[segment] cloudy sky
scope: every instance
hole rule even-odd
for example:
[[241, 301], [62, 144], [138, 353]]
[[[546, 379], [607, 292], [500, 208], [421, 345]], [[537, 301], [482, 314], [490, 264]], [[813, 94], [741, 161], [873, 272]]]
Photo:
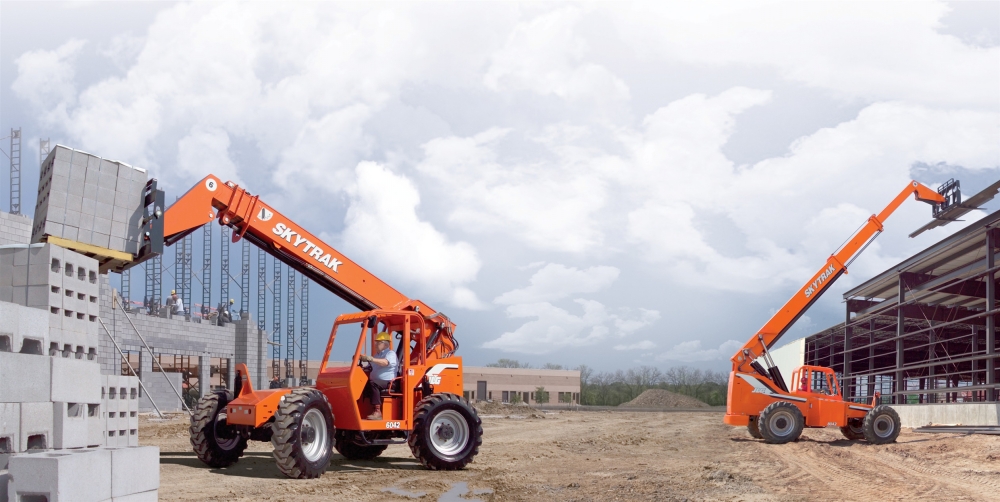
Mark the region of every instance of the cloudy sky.
[[[825, 260], [844, 239], [914, 178], [933, 186], [956, 176], [967, 195], [1000, 178], [1000, 2], [884, 2], [416, 3], [24, 3], [5, 0], [0, 6], [0, 128], [23, 128], [27, 208], [33, 207], [39, 137], [146, 168], [165, 185], [169, 201], [210, 172], [245, 186], [408, 295], [422, 299], [454, 318], [468, 364], [482, 364], [503, 357], [609, 370], [641, 364], [725, 369], [728, 358]], [[885, 232], [785, 339], [811, 334], [843, 319], [842, 292], [962, 227], [957, 223], [908, 240], [907, 234], [929, 220], [929, 206], [911, 201], [890, 218]], [[312, 291], [312, 351], [319, 354], [334, 316], [351, 308], [325, 291]], [[6, 183], [0, 203], [8, 208]]]

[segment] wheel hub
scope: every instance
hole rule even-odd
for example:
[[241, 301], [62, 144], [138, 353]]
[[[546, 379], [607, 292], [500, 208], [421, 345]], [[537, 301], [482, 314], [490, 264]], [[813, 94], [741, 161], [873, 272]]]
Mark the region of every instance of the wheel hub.
[[447, 441], [454, 437], [455, 431], [451, 424], [445, 423], [437, 430], [437, 434], [440, 439]]
[[301, 434], [301, 439], [304, 444], [309, 444], [315, 441], [316, 437], [316, 430], [312, 427], [304, 424]]

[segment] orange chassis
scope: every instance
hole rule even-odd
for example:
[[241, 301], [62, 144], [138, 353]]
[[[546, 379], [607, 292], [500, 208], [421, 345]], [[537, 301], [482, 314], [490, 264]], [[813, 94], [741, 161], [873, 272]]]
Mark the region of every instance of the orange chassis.
[[826, 386], [796, 386], [792, 392], [786, 392], [776, 388], [770, 378], [761, 378], [755, 374], [735, 371], [730, 373], [729, 385], [730, 393], [724, 423], [734, 426], [745, 426], [763, 410], [776, 401], [785, 401], [796, 406], [803, 415], [805, 427], [818, 428], [830, 426], [845, 427], [850, 419], [863, 419], [874, 406], [878, 396], [874, 397], [872, 404], [855, 403], [843, 400], [842, 391], [833, 371], [829, 368], [813, 366], [802, 366], [793, 373], [792, 382], [800, 382], [803, 377], [809, 382], [823, 382]]
[[[408, 336], [412, 332], [429, 332], [431, 323], [418, 312], [377, 310], [338, 316], [331, 333], [319, 371], [316, 386], [327, 398], [338, 429], [354, 431], [412, 431], [412, 411], [425, 392], [462, 394], [462, 357], [440, 357], [441, 346], [424, 347], [426, 338]], [[362, 418], [371, 412], [370, 403], [360, 398], [369, 376], [359, 364], [360, 355], [374, 351], [373, 330], [364, 322], [373, 316], [390, 327], [390, 331], [402, 333], [401, 343], [403, 351], [400, 361], [402, 369], [398, 384], [392, 384], [389, 397], [383, 402], [383, 420], [366, 420]], [[283, 396], [289, 394], [293, 389], [254, 390], [248, 377], [248, 369], [245, 364], [238, 364], [236, 371], [240, 388], [234, 399], [227, 404], [227, 424], [257, 429], [271, 421]], [[328, 366], [329, 358], [339, 327], [361, 324], [361, 334], [350, 366]]]

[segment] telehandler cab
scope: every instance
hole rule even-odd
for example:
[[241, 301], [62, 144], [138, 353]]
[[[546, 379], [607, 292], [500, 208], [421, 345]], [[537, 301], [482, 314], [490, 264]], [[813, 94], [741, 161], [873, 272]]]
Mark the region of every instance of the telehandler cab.
[[[160, 223], [154, 215], [147, 219], [148, 236], [162, 230], [163, 243], [172, 244], [214, 219], [234, 229], [233, 242], [245, 238], [363, 311], [337, 317], [323, 357], [315, 387], [253, 389], [247, 365], [237, 364], [234, 391], [220, 390], [201, 398], [191, 419], [190, 442], [199, 459], [213, 467], [226, 467], [238, 461], [250, 440], [270, 441], [274, 447], [273, 455], [280, 470], [291, 478], [316, 478], [326, 471], [334, 449], [348, 459], [374, 459], [391, 444], [408, 444], [414, 456], [427, 468], [447, 470], [464, 468], [475, 457], [482, 442], [482, 424], [474, 408], [462, 396], [462, 359], [454, 354], [459, 347], [454, 335], [455, 323], [419, 300], [409, 299], [232, 182], [223, 183], [211, 175], [202, 180], [164, 212]], [[383, 331], [394, 335], [398, 367], [396, 376], [382, 393], [382, 420], [366, 420], [373, 407], [362, 395], [371, 369], [361, 356], [375, 354], [375, 335]], [[330, 365], [329, 356], [338, 333], [344, 336], [359, 334], [350, 366]]]
[[900, 418], [890, 406], [879, 404], [880, 395], [876, 393], [868, 403], [852, 402], [845, 397], [833, 369], [813, 366], [802, 366], [794, 371], [789, 389], [768, 351], [795, 322], [842, 274], [847, 273], [847, 266], [883, 231], [883, 223], [910, 195], [933, 206], [935, 215], [948, 204], [959, 204], [961, 196], [950, 192], [958, 189], [957, 183], [950, 182], [943, 185], [940, 193], [912, 180], [879, 215], [874, 215], [830, 257], [821, 269], [747, 342], [732, 357], [732, 369], [729, 379], [725, 423], [734, 426], [746, 426], [751, 436], [776, 445], [797, 440], [804, 428], [840, 427], [844, 436], [851, 440], [864, 439], [873, 444], [894, 443], [900, 431]]

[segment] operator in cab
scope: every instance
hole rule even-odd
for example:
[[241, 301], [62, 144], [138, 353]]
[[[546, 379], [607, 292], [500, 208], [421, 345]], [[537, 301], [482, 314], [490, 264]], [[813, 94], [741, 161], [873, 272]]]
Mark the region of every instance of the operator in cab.
[[391, 338], [388, 332], [381, 332], [376, 335], [376, 352], [373, 357], [362, 353], [360, 360], [371, 364], [372, 369], [369, 375], [369, 380], [363, 392], [362, 397], [367, 397], [375, 410], [365, 419], [370, 420], [382, 420], [381, 406], [382, 402], [381, 391], [388, 388], [391, 381], [395, 378], [399, 363], [396, 355], [392, 349]]

